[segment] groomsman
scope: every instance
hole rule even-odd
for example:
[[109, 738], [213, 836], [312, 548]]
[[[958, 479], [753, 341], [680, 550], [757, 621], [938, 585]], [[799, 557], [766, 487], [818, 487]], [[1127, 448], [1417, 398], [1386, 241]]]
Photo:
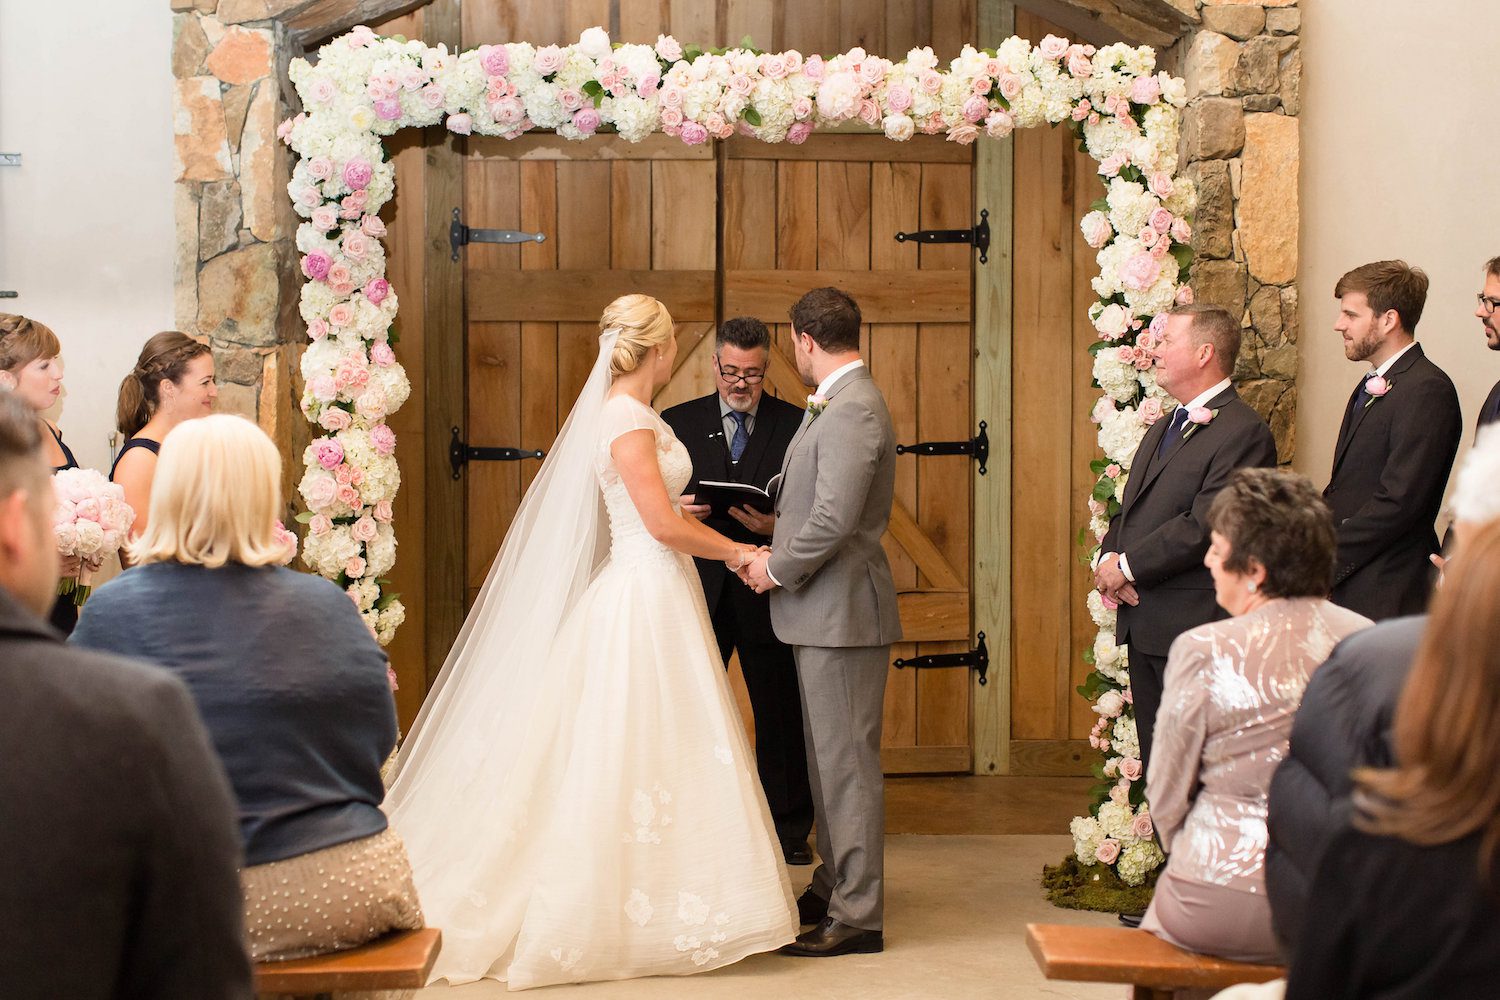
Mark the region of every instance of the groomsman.
[[1239, 323], [1223, 308], [1202, 304], [1175, 308], [1152, 355], [1159, 385], [1182, 404], [1149, 427], [1134, 457], [1121, 506], [1102, 543], [1094, 581], [1100, 593], [1119, 604], [1117, 640], [1129, 646], [1129, 674], [1142, 763], [1149, 766], [1154, 721], [1161, 701], [1167, 654], [1174, 639], [1183, 632], [1224, 616], [1216, 602], [1213, 581], [1203, 562], [1211, 541], [1206, 516], [1214, 497], [1238, 468], [1276, 465], [1276, 444], [1264, 420], [1238, 397], [1231, 380], [1241, 342]]
[[1370, 365], [1349, 398], [1339, 433], [1330, 480], [1324, 492], [1338, 531], [1337, 566], [1331, 600], [1376, 621], [1424, 611], [1430, 588], [1428, 558], [1439, 550], [1434, 525], [1463, 430], [1458, 395], [1449, 377], [1426, 357], [1414, 338], [1430, 282], [1424, 272], [1396, 259], [1365, 264], [1343, 275], [1334, 289], [1340, 304], [1335, 330], [1342, 336], [1346, 358]]
[[[1484, 288], [1477, 296], [1478, 304], [1474, 314], [1481, 322], [1488, 349], [1492, 351], [1500, 351], [1500, 296], [1500, 256], [1495, 256], [1485, 263]], [[1477, 428], [1500, 420], [1500, 381], [1496, 382], [1481, 407], [1477, 422]]]
[[[697, 559], [697, 565], [719, 647], [725, 663], [737, 649], [755, 720], [757, 767], [787, 863], [798, 865], [812, 864], [808, 838], [814, 817], [807, 765], [800, 695], [793, 651], [773, 634], [768, 596], [743, 585], [723, 562]], [[763, 488], [780, 471], [785, 453], [803, 418], [803, 409], [764, 393], [764, 380], [769, 362], [770, 333], [758, 319], [741, 317], [728, 320], [718, 329], [713, 360], [717, 392], [667, 409], [662, 415], [688, 449], [694, 468], [691, 490], [702, 480], [740, 482]], [[696, 504], [692, 495], [683, 496], [684, 508], [733, 540], [760, 545], [770, 542], [776, 518], [747, 506], [731, 508], [726, 516], [713, 516], [709, 504]]]

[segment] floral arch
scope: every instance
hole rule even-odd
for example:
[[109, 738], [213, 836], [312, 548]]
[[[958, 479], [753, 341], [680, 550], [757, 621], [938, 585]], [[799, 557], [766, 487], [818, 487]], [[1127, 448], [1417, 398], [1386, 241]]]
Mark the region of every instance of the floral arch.
[[[1103, 393], [1093, 410], [1102, 452], [1089, 502], [1094, 548], [1118, 506], [1134, 451], [1164, 401], [1148, 356], [1169, 307], [1192, 299], [1187, 286], [1194, 188], [1175, 176], [1184, 83], [1156, 69], [1153, 50], [1120, 44], [1098, 49], [1049, 35], [1035, 45], [1014, 36], [992, 51], [966, 47], [945, 69], [927, 47], [892, 62], [857, 48], [832, 57], [743, 49], [704, 51], [661, 35], [654, 44], [615, 44], [597, 27], [569, 46], [486, 45], [462, 54], [358, 28], [320, 48], [315, 63], [298, 58], [289, 69], [305, 110], [277, 131], [298, 156], [288, 191], [302, 221], [296, 237], [304, 277], [299, 306], [311, 343], [302, 358], [302, 411], [321, 433], [306, 450], [299, 491], [307, 505], [303, 561], [345, 589], [383, 644], [405, 619], [401, 602], [382, 588], [397, 553], [391, 505], [399, 484], [395, 434], [385, 422], [411, 392], [390, 335], [398, 298], [386, 279], [380, 209], [394, 194], [394, 166], [386, 161], [381, 140], [402, 128], [442, 124], [455, 133], [514, 137], [542, 128], [576, 141], [609, 130], [634, 143], [659, 130], [692, 145], [745, 133], [767, 142], [800, 143], [818, 129], [858, 122], [900, 142], [921, 131], [963, 144], [1007, 137], [1015, 128], [1065, 124], [1099, 165], [1108, 193], [1081, 221], [1085, 238], [1098, 252], [1099, 275], [1093, 279], [1094, 378]], [[1114, 643], [1114, 614], [1092, 593], [1089, 607], [1099, 632], [1089, 658], [1095, 669], [1082, 689], [1100, 716], [1090, 741], [1105, 754], [1092, 815], [1073, 821], [1080, 858], [1110, 864], [1135, 885], [1161, 863], [1144, 806], [1134, 722], [1127, 707], [1125, 653]]]

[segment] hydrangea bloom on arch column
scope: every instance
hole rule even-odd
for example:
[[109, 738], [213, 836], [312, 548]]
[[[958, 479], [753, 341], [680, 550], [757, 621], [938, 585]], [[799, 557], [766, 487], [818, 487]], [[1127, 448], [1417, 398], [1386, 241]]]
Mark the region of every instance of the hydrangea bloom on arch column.
[[[282, 124], [280, 134], [299, 156], [288, 191], [303, 221], [296, 236], [304, 277], [300, 310], [312, 342], [302, 360], [304, 414], [324, 433], [307, 448], [300, 491], [307, 505], [306, 565], [344, 586], [382, 642], [389, 641], [405, 614], [379, 580], [396, 558], [390, 506], [400, 483], [387, 416], [405, 401], [411, 388], [389, 342], [398, 299], [386, 281], [380, 210], [393, 194], [394, 172], [380, 141], [400, 129], [443, 123], [453, 132], [514, 138], [537, 129], [580, 141], [605, 131], [637, 143], [658, 130], [691, 145], [742, 134], [768, 142], [800, 143], [819, 128], [857, 120], [899, 142], [921, 132], [965, 144], [1044, 124], [1069, 127], [1099, 165], [1108, 193], [1081, 222], [1101, 266], [1089, 315], [1101, 337], [1092, 349], [1094, 380], [1104, 393], [1092, 411], [1104, 457], [1093, 464], [1097, 479], [1088, 501], [1095, 548], [1118, 504], [1136, 447], [1165, 404], [1148, 359], [1168, 308], [1192, 297], [1185, 285], [1195, 193], [1175, 175], [1184, 83], [1157, 70], [1152, 50], [1115, 44], [1098, 50], [1049, 35], [1036, 44], [1013, 37], [991, 52], [967, 46], [945, 68], [927, 47], [894, 62], [857, 48], [833, 56], [737, 49], [706, 51], [660, 35], [653, 44], [613, 44], [602, 29], [591, 28], [569, 46], [488, 45], [459, 54], [358, 28], [290, 67], [305, 112]], [[1139, 753], [1128, 698], [1127, 652], [1114, 643], [1114, 614], [1094, 594], [1089, 607], [1100, 632], [1088, 657], [1095, 668], [1082, 690], [1100, 717], [1090, 740], [1104, 755], [1100, 800], [1072, 825], [1080, 861], [1111, 866], [1136, 885], [1161, 863], [1141, 794]]]

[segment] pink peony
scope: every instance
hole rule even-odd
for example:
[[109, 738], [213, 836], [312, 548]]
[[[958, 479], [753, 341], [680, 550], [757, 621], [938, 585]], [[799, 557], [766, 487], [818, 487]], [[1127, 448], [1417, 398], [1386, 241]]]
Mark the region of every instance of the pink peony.
[[1122, 759], [1119, 765], [1119, 770], [1122, 776], [1131, 781], [1138, 780], [1142, 774], [1142, 763], [1138, 758], [1128, 757]]
[[1150, 322], [1148, 329], [1151, 336], [1159, 341], [1164, 335], [1169, 319], [1169, 314], [1164, 312], [1155, 315]]
[[390, 285], [386, 279], [376, 278], [367, 283], [363, 289], [363, 293], [368, 301], [377, 306], [387, 298], [390, 292]]
[[840, 72], [829, 75], [819, 88], [817, 93], [816, 102], [819, 113], [824, 118], [837, 121], [852, 117], [859, 110], [861, 86], [854, 76], [845, 72]]
[[1389, 381], [1383, 377], [1378, 375], [1374, 375], [1366, 379], [1364, 386], [1366, 393], [1373, 398], [1378, 398], [1383, 396], [1389, 392], [1391, 386]]
[[1121, 280], [1126, 287], [1138, 291], [1143, 291], [1152, 287], [1161, 274], [1161, 261], [1148, 252], [1139, 252], [1128, 258], [1121, 270]]
[[971, 123], [977, 123], [985, 119], [989, 111], [989, 103], [986, 98], [976, 95], [971, 95], [963, 104], [961, 112], [964, 118]]
[[335, 480], [329, 476], [316, 476], [307, 483], [304, 495], [310, 506], [316, 508], [330, 506], [336, 499], [339, 487]]
[[1134, 104], [1147, 105], [1154, 104], [1159, 98], [1161, 94], [1161, 87], [1157, 77], [1152, 76], [1148, 77], [1139, 77], [1132, 81], [1130, 99]]
[[1013, 117], [1006, 110], [998, 109], [989, 114], [985, 121], [985, 132], [992, 138], [1003, 138], [1008, 135], [1014, 130], [1015, 124]]
[[1066, 55], [1070, 46], [1067, 40], [1051, 34], [1046, 34], [1037, 48], [1042, 57], [1051, 60], [1059, 60]]
[[1090, 211], [1081, 222], [1081, 228], [1085, 239], [1089, 246], [1098, 249], [1107, 244], [1114, 235], [1113, 227], [1105, 213], [1101, 211]]
[[1195, 425], [1205, 425], [1211, 422], [1214, 416], [1213, 411], [1203, 406], [1199, 406], [1191, 409], [1188, 414], [1188, 420]]
[[708, 140], [709, 134], [705, 126], [693, 121], [685, 121], [682, 125], [680, 137], [686, 145], [700, 145]]
[[573, 117], [573, 124], [582, 134], [591, 135], [598, 129], [601, 123], [600, 116], [597, 110], [591, 106], [580, 109]]
[[1113, 838], [1106, 838], [1100, 843], [1095, 852], [1096, 861], [1108, 865], [1113, 864], [1119, 856], [1121, 848], [1120, 842]]
[[357, 191], [362, 190], [368, 186], [373, 176], [373, 168], [369, 162], [361, 158], [353, 158], [346, 162], [343, 172], [344, 183], [352, 190]]
[[802, 144], [813, 131], [813, 126], [811, 122], [805, 121], [798, 121], [791, 126], [787, 135], [787, 141], [792, 144]]
[[1149, 813], [1138, 813], [1132, 821], [1131, 828], [1132, 834], [1142, 840], [1148, 840], [1154, 836], [1154, 826], [1150, 817]]
[[459, 113], [448, 116], [445, 123], [448, 130], [460, 135], [468, 135], [472, 133], [473, 123], [471, 115], [467, 113]]
[[371, 362], [381, 367], [388, 367], [395, 363], [395, 354], [390, 345], [382, 342], [374, 344], [369, 351]]
[[397, 121], [401, 116], [401, 108], [399, 99], [393, 97], [375, 101], [373, 107], [377, 117], [386, 121]]
[[1117, 412], [1114, 401], [1107, 396], [1097, 399], [1090, 416], [1091, 421], [1097, 424], [1101, 424]]
[[337, 388], [332, 377], [327, 375], [318, 375], [308, 381], [307, 386], [308, 391], [319, 403], [330, 403], [337, 397]]
[[371, 442], [378, 454], [388, 456], [394, 452], [396, 444], [396, 436], [393, 430], [386, 424], [379, 424], [371, 429], [370, 434]]
[[313, 251], [303, 258], [301, 267], [305, 276], [312, 280], [322, 280], [326, 279], [332, 264], [331, 256], [321, 251]]
[[1139, 411], [1140, 419], [1145, 426], [1149, 427], [1159, 420], [1163, 414], [1163, 408], [1161, 400], [1156, 397], [1147, 397], [1141, 404]]
[[495, 45], [484, 45], [479, 48], [478, 53], [480, 65], [488, 76], [504, 76], [509, 70], [510, 66], [508, 52], [503, 46]]
[[312, 443], [315, 460], [324, 470], [332, 470], [336, 468], [344, 461], [344, 451], [341, 443], [334, 438], [322, 438]]

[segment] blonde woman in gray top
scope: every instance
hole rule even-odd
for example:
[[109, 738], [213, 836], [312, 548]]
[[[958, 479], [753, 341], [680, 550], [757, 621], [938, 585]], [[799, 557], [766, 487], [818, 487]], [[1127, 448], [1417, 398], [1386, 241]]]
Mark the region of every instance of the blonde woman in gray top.
[[1272, 774], [1286, 755], [1292, 721], [1309, 678], [1340, 640], [1372, 622], [1327, 600], [1334, 568], [1335, 535], [1328, 509], [1305, 476], [1258, 467], [1238, 471], [1210, 508], [1211, 546], [1204, 560], [1214, 579], [1217, 602], [1233, 617], [1184, 633], [1171, 646], [1146, 793], [1156, 833], [1169, 858], [1141, 927], [1185, 949], [1253, 963], [1279, 960], [1264, 883], [1267, 799]]

